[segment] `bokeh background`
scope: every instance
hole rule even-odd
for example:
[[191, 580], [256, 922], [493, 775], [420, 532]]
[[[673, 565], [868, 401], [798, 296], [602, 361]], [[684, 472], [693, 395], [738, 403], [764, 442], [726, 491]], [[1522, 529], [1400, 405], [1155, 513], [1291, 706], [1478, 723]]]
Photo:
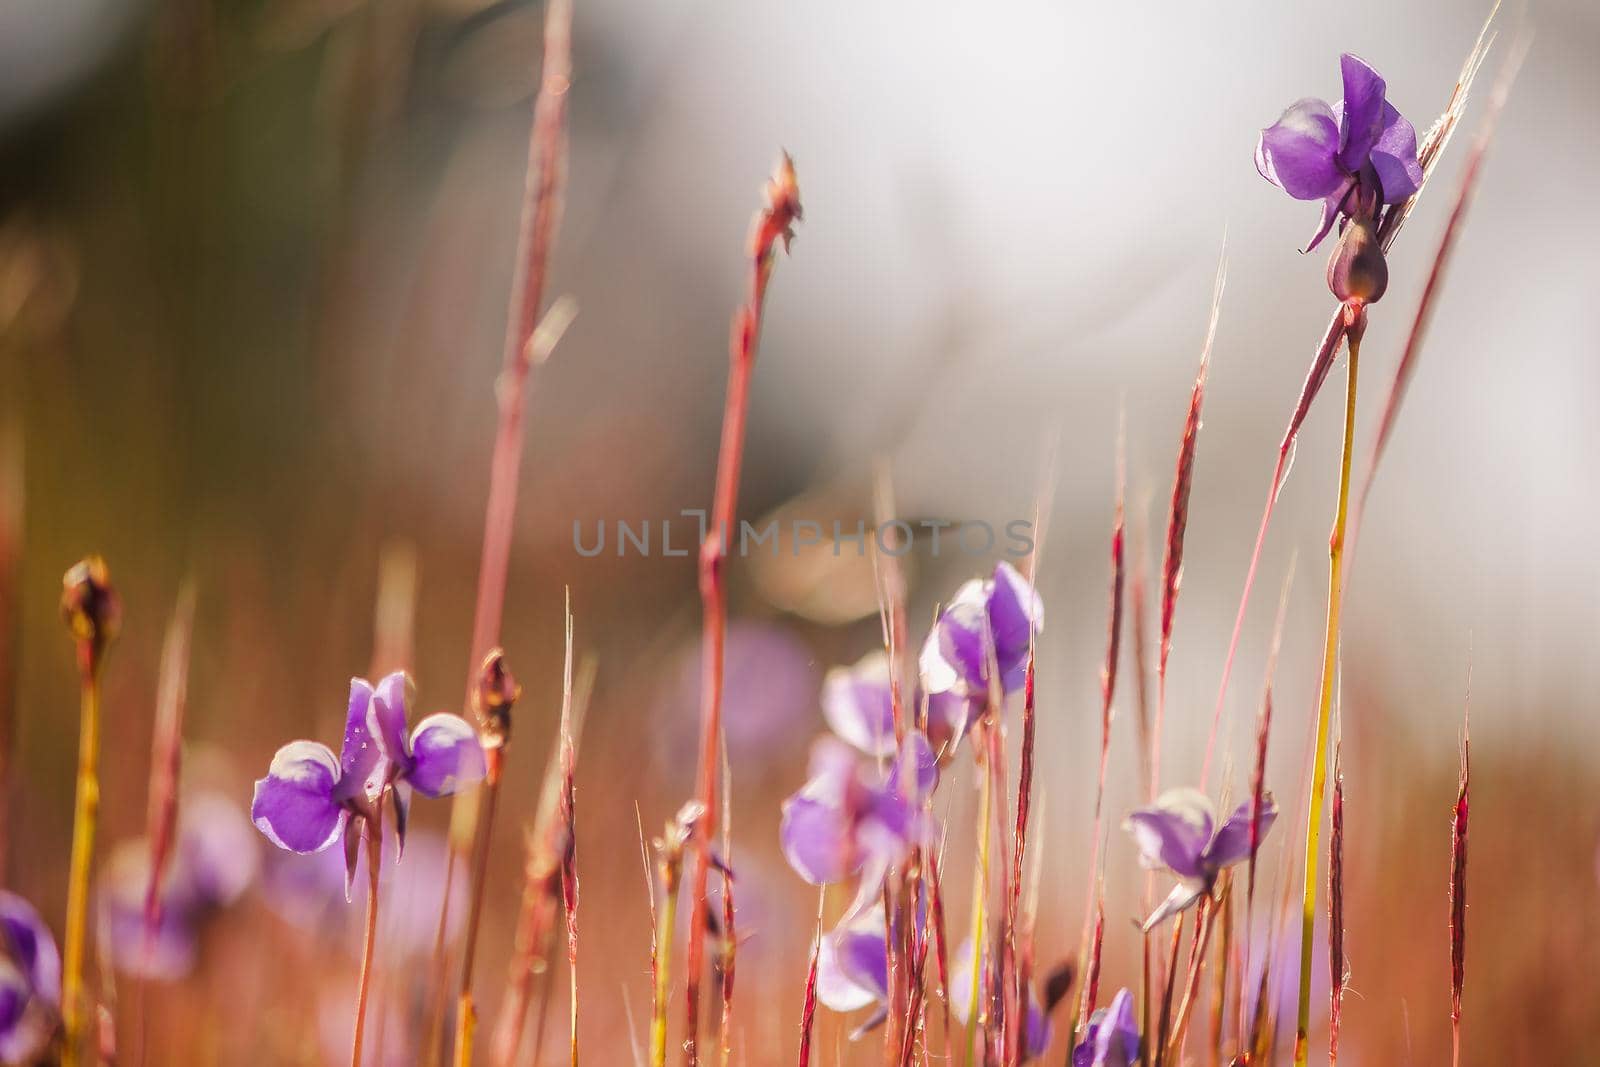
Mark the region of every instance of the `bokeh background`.
[[[1132, 524], [1152, 563], [1224, 234], [1229, 274], [1205, 413], [1170, 682], [1167, 780], [1193, 779], [1274, 450], [1329, 308], [1321, 257], [1298, 255], [1316, 214], [1265, 184], [1250, 162], [1257, 131], [1299, 96], [1338, 97], [1338, 52], [1363, 54], [1420, 130], [1441, 110], [1487, 9], [1455, 1], [1200, 5], [579, 2], [568, 197], [550, 289], [578, 300], [579, 317], [534, 386], [503, 643], [525, 686], [496, 846], [479, 978], [483, 1004], [496, 1005], [514, 920], [523, 824], [531, 817], [559, 703], [563, 587], [571, 586], [579, 643], [600, 665], [579, 768], [583, 1037], [593, 1063], [625, 1063], [648, 1011], [648, 914], [636, 825], [654, 831], [692, 791], [698, 608], [692, 559], [578, 556], [572, 524], [662, 519], [708, 503], [748, 217], [780, 145], [797, 160], [807, 217], [775, 280], [753, 400], [742, 514], [870, 519], [874, 469], [887, 467], [903, 517], [1026, 518], [1043, 491], [1054, 515], [1039, 581], [1049, 612], [1040, 653], [1040, 790], [1046, 799], [1040, 957], [1073, 953], [1086, 883], [1116, 430], [1125, 418]], [[105, 553], [124, 596], [127, 622], [107, 677], [106, 848], [142, 832], [160, 637], [185, 576], [199, 592], [188, 735], [208, 783], [239, 803], [284, 740], [336, 735], [348, 678], [373, 666], [373, 609], [383, 551], [414, 551], [419, 582], [412, 668], [427, 707], [457, 707], [467, 656], [500, 353], [543, 8], [477, 0], [11, 0], [0, 11], [0, 541], [4, 550], [5, 882], [61, 919], [77, 726], [70, 645], [55, 614], [61, 571], [88, 550]], [[1448, 836], [1469, 674], [1474, 770], [1466, 1063], [1587, 1063], [1600, 1027], [1597, 717], [1600, 560], [1595, 545], [1600, 254], [1600, 10], [1586, 0], [1545, 0], [1501, 21], [1533, 33], [1359, 544], [1343, 658], [1350, 978], [1342, 1046], [1350, 1063], [1440, 1063], [1448, 1048]], [[729, 723], [744, 923], [738, 1063], [782, 1063], [792, 1055], [815, 898], [777, 855], [778, 802], [802, 781], [822, 672], [879, 642], [870, 567], [848, 557], [733, 566]], [[339, 1063], [355, 964], [335, 916], [286, 918], [267, 890], [282, 861], [261, 843], [264, 883], [207, 925], [192, 970], [145, 991], [152, 1063]], [[1279, 583], [1298, 560], [1280, 666], [1273, 780], [1294, 796], [1313, 702], [1339, 418], [1325, 398], [1307, 424], [1267, 551], [1229, 702], [1231, 780], [1239, 791]], [[1391, 257], [1392, 283], [1368, 333], [1360, 463], [1488, 89]], [[1108, 981], [1136, 980], [1132, 849], [1111, 835]], [[911, 556], [913, 621], [988, 560]], [[392, 1062], [408, 1063], [409, 979], [426, 955], [389, 968]], [[1135, 803], [1132, 725], [1119, 701], [1111, 810]], [[872, 1060], [826, 1013], [823, 1062]], [[972, 794], [956, 786], [954, 818], [969, 825]], [[443, 804], [418, 819], [442, 831]]]

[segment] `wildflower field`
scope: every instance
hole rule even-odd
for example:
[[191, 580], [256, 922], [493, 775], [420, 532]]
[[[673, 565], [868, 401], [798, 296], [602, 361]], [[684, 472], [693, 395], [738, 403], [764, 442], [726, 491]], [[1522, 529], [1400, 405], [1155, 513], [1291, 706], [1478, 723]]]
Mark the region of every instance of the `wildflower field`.
[[1600, 23], [1582, 0], [1501, 11], [1437, 3], [1072, 10], [1072, 5], [661, 5], [629, 0], [107, 0], [95, 5], [18, 0], [0, 30], [0, 1065], [897, 1065], [1127, 1067], [1600, 1063], [1600, 690], [1594, 351]]

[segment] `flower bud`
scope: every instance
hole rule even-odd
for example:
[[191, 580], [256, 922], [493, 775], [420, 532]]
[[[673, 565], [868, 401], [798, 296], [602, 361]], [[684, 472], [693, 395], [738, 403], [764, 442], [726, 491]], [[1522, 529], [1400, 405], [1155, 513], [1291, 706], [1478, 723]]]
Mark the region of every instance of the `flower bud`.
[[511, 711], [522, 689], [505, 664], [503, 651], [497, 648], [490, 651], [484, 660], [474, 687], [472, 702], [480, 722], [482, 744], [487, 750], [504, 747], [509, 737]]
[[1377, 302], [1383, 296], [1388, 280], [1387, 264], [1377, 235], [1375, 219], [1358, 217], [1350, 221], [1340, 238], [1328, 263], [1327, 280], [1330, 291], [1343, 303], [1363, 306]]
[[107, 566], [99, 555], [91, 555], [73, 566], [64, 574], [61, 613], [71, 634], [78, 646], [80, 669], [91, 672], [98, 669], [107, 646], [116, 637], [120, 627], [121, 613], [120, 601], [111, 583]]

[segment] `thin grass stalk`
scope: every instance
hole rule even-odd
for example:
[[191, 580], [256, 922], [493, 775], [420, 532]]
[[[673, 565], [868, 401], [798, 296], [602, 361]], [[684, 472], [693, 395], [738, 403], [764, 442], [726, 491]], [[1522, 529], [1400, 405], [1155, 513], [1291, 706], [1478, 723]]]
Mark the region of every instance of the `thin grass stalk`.
[[366, 859], [368, 870], [368, 893], [363, 940], [363, 946], [352, 1043], [351, 1067], [363, 1067], [363, 1051], [365, 1023], [370, 992], [376, 943], [380, 880], [383, 801], [381, 796], [370, 822], [363, 828], [366, 844]]
[[699, 550], [699, 585], [703, 604], [701, 742], [697, 795], [704, 822], [693, 848], [689, 893], [692, 904], [686, 955], [686, 1027], [683, 1062], [689, 1067], [697, 1065], [700, 982], [704, 966], [708, 878], [716, 829], [726, 612], [723, 576], [729, 534], [735, 520], [749, 404], [749, 386], [756, 358], [766, 291], [775, 261], [776, 243], [781, 239], [787, 249], [794, 222], [802, 215], [793, 163], [785, 153], [766, 189], [767, 203], [755, 216], [748, 248], [750, 272], [748, 295], [734, 317], [730, 343], [730, 367], [710, 526]]
[[[1095, 798], [1092, 846], [1083, 928], [1080, 940], [1079, 963], [1085, 969], [1093, 930], [1098, 893], [1104, 797], [1109, 763], [1112, 715], [1118, 668], [1122, 626], [1125, 576], [1125, 534], [1124, 497], [1125, 475], [1123, 432], [1119, 430], [1116, 498], [1110, 551], [1111, 575], [1108, 612], [1106, 657], [1101, 672], [1101, 741]], [[1087, 1019], [1094, 1009], [1086, 983], [1082, 1018]]]
[[951, 1062], [950, 1040], [951, 1036], [951, 1003], [954, 993], [949, 984], [947, 927], [943, 900], [941, 866], [942, 846], [938, 853], [929, 853], [928, 860], [930, 914], [934, 943], [934, 950], [942, 1011], [944, 1041], [943, 1060]]
[[1341, 761], [1342, 744], [1336, 744], [1334, 753], [1333, 788], [1329, 845], [1329, 954], [1330, 980], [1329, 1055], [1330, 1067], [1337, 1067], [1339, 1028], [1346, 977], [1344, 955], [1344, 897], [1343, 893], [1344, 797]]
[[[562, 754], [562, 784], [560, 821], [564, 829], [566, 845], [562, 855], [560, 873], [563, 909], [566, 917], [567, 949], [569, 976], [569, 1023], [570, 1067], [579, 1067], [578, 1019], [579, 1007], [577, 967], [579, 888], [576, 865], [576, 808], [575, 775], [576, 747], [572, 732], [570, 651], [569, 653], [564, 694], [561, 750]], [[569, 596], [567, 619], [567, 646], [571, 647], [572, 619]]]
[[[1232, 966], [1234, 943], [1234, 902], [1233, 883], [1230, 876], [1227, 890], [1223, 895], [1220, 905], [1220, 940], [1210, 1022], [1210, 1039], [1208, 1043], [1208, 1062], [1214, 1067], [1221, 1067], [1229, 981], [1235, 975]], [[1239, 993], [1242, 1001], [1243, 989], [1241, 984]], [[1242, 982], [1242, 969], [1239, 975]]]
[[80, 687], [80, 730], [74, 818], [63, 947], [61, 1008], [63, 1026], [62, 1067], [77, 1067], [81, 1060], [86, 1024], [83, 970], [87, 944], [90, 877], [93, 867], [100, 798], [98, 766], [101, 713], [101, 681], [106, 653], [120, 623], [120, 608], [103, 559], [92, 555], [68, 570], [63, 579], [62, 613], [75, 644]]
[[801, 1032], [798, 1056], [798, 1067], [809, 1067], [815, 1015], [818, 1001], [817, 990], [821, 940], [823, 936], [823, 915], [826, 892], [825, 888], [819, 892], [818, 910], [813, 945], [804, 990], [801, 1024]]
[[1152, 796], [1154, 792], [1154, 781], [1150, 758], [1153, 751], [1148, 639], [1149, 630], [1148, 575], [1148, 559], [1143, 519], [1136, 528], [1135, 557], [1129, 592], [1130, 623], [1133, 639], [1133, 665], [1136, 719], [1136, 756], [1140, 775], [1141, 795]]
[[1324, 792], [1326, 788], [1328, 732], [1337, 676], [1343, 584], [1342, 563], [1349, 501], [1351, 458], [1355, 424], [1360, 345], [1365, 326], [1365, 308], [1356, 307], [1346, 336], [1349, 354], [1344, 426], [1336, 509], [1329, 544], [1328, 601], [1316, 737], [1307, 812], [1298, 1005], [1295, 1052], [1295, 1067], [1305, 1067], [1309, 1053], [1311, 970], [1317, 887], [1317, 872]]
[[143, 905], [146, 945], [152, 937], [160, 918], [160, 888], [172, 854], [178, 811], [178, 789], [181, 772], [183, 723], [185, 714], [195, 598], [192, 585], [186, 584], [182, 588], [164, 639], [160, 665], [147, 809], [146, 832], [150, 845], [150, 869]]
[[1167, 671], [1183, 564], [1184, 546], [1206, 381], [1226, 282], [1226, 256], [1224, 252], [1215, 277], [1209, 320], [1199, 366], [1186, 415], [1170, 501], [1161, 572], [1160, 629], [1157, 657], [1157, 694], [1155, 724], [1152, 739], [1151, 802], [1159, 785]]
[[724, 735], [722, 747], [722, 797], [723, 801], [722, 834], [722, 864], [719, 869], [722, 888], [722, 954], [720, 962], [720, 988], [721, 1010], [718, 1030], [720, 1067], [729, 1067], [732, 1054], [732, 1030], [738, 939], [737, 935], [731, 830], [731, 770]]
[[[572, 316], [570, 305], [541, 331], [540, 327], [549, 259], [560, 220], [566, 164], [565, 118], [571, 77], [571, 0], [552, 0], [546, 5], [540, 86], [535, 99], [500, 377], [496, 384], [498, 415], [490, 471], [464, 706], [470, 708], [479, 668], [491, 649], [499, 645], [525, 433], [528, 382], [533, 368], [547, 359]], [[464, 825], [459, 833], [452, 833], [445, 884], [453, 883], [461, 842], [475, 843], [479, 811], [477, 794], [457, 798], [453, 810]], [[433, 962], [435, 1035], [442, 1024], [446, 984], [445, 941], [449, 894], [440, 915]], [[473, 954], [469, 944], [463, 957]]]
[[1198, 999], [1203, 966], [1213, 932], [1217, 922], [1216, 916], [1220, 901], [1226, 893], [1225, 888], [1220, 895], [1203, 897], [1197, 912], [1195, 931], [1191, 943], [1183, 994], [1169, 1040], [1169, 1048], [1174, 1057], [1173, 1062], [1181, 1062], [1195, 1003]]
[[[570, 637], [564, 659], [562, 709], [558, 742], [548, 762], [533, 827], [527, 834], [523, 889], [506, 986], [491, 1046], [491, 1062], [498, 1067], [510, 1067], [520, 1048], [533, 995], [535, 976], [548, 958], [560, 888], [561, 870], [570, 851], [575, 848], [575, 825], [568, 826], [562, 802], [573, 774], [596, 672], [595, 660], [585, 659], [574, 682]], [[540, 1021], [550, 996], [550, 982], [541, 983]], [[641, 824], [640, 843], [645, 846]], [[543, 1048], [536, 1038], [536, 1049]]]
[[1451, 1001], [1452, 1065], [1459, 1067], [1461, 1056], [1462, 1008], [1465, 973], [1466, 911], [1466, 885], [1470, 774], [1470, 714], [1465, 726], [1462, 745], [1458, 793], [1452, 816], [1452, 841], [1450, 883]]
[[[1177, 982], [1177, 968], [1186, 914], [1181, 912], [1175, 919], [1168, 955], [1161, 1007], [1154, 1042], [1155, 1052], [1154, 1067], [1161, 1067], [1166, 1061], [1166, 1055], [1169, 1045], [1168, 1039], [1171, 1031], [1173, 997]], [[1147, 1034], [1146, 1043], [1151, 1043]]]
[[[979, 1035], [983, 1021], [980, 1011], [982, 996], [982, 964], [986, 950], [985, 939], [987, 890], [991, 856], [990, 844], [994, 783], [992, 774], [980, 768], [979, 861], [974, 873], [971, 932], [973, 961], [970, 989], [962, 992], [968, 996], [968, 1021], [964, 1063], [969, 1067], [978, 1063]], [[993, 721], [983, 724], [986, 730], [995, 728]]]

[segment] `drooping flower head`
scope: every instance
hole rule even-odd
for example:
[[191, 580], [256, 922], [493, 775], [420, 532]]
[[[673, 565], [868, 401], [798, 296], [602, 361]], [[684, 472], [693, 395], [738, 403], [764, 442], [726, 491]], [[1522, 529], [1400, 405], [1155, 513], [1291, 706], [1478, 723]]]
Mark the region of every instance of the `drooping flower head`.
[[1073, 1052], [1072, 1067], [1133, 1067], [1139, 1060], [1141, 1041], [1134, 1012], [1133, 995], [1124, 987], [1116, 995], [1108, 1008], [1101, 1008], [1093, 1013], [1085, 1030], [1083, 1039]]
[[1023, 685], [1032, 637], [1043, 629], [1043, 604], [1031, 584], [1007, 562], [1001, 560], [988, 580], [972, 580], [962, 585], [940, 615], [919, 656], [923, 685], [931, 700], [934, 695], [952, 693], [980, 700], [986, 699], [994, 682], [1002, 696], [1019, 690]]
[[[1169, 870], [1180, 882], [1143, 924], [1146, 931], [1192, 904], [1211, 891], [1221, 870], [1248, 859], [1251, 851], [1251, 802], [1245, 801], [1218, 827], [1214, 807], [1208, 797], [1189, 787], [1165, 791], [1152, 806], [1136, 810], [1126, 818], [1123, 828], [1133, 835], [1145, 867]], [[1277, 807], [1269, 792], [1263, 798], [1257, 846], [1265, 837], [1277, 817]]]
[[888, 962], [885, 912], [880, 904], [853, 919], [848, 919], [822, 937], [818, 950], [817, 995], [820, 1002], [835, 1012], [845, 1013], [876, 1005], [877, 1010], [856, 1030], [858, 1034], [871, 1029], [885, 1018], [888, 998]]
[[927, 835], [923, 804], [936, 785], [938, 772], [931, 746], [922, 734], [912, 731], [885, 772], [834, 738], [821, 738], [814, 747], [807, 784], [784, 802], [779, 837], [786, 858], [800, 876], [813, 885], [833, 884], [867, 868], [876, 880]]
[[1277, 122], [1262, 131], [1256, 152], [1256, 166], [1261, 175], [1296, 199], [1323, 201], [1322, 217], [1305, 251], [1315, 248], [1340, 218], [1371, 221], [1379, 205], [1402, 202], [1418, 191], [1424, 177], [1418, 160], [1415, 128], [1386, 99], [1386, 81], [1370, 66], [1355, 55], [1341, 56], [1344, 97], [1334, 105], [1309, 97], [1290, 105]]
[[123, 841], [111, 853], [99, 886], [110, 957], [118, 969], [143, 977], [170, 980], [182, 977], [192, 969], [198, 948], [200, 926], [207, 917], [237, 901], [255, 879], [259, 869], [259, 853], [248, 822], [234, 801], [211, 790], [188, 795], [181, 804], [176, 846], [158, 892], [158, 915], [153, 929], [147, 926], [144, 909], [152, 856], [147, 838]]
[[0, 889], [0, 1063], [29, 1063], [44, 1050], [54, 1029], [58, 1009], [61, 977], [60, 958], [52, 935], [36, 911], [25, 899]]
[[[974, 974], [974, 944], [970, 936], [958, 948], [952, 961], [949, 987], [952, 1012], [963, 1025], [967, 1025], [971, 1009], [971, 993]], [[1021, 1052], [1023, 1062], [1042, 1056], [1049, 1046], [1053, 1031], [1046, 1009], [1036, 994], [1027, 997], [1027, 1007]], [[979, 996], [988, 996], [991, 985], [990, 961], [985, 957]]]

